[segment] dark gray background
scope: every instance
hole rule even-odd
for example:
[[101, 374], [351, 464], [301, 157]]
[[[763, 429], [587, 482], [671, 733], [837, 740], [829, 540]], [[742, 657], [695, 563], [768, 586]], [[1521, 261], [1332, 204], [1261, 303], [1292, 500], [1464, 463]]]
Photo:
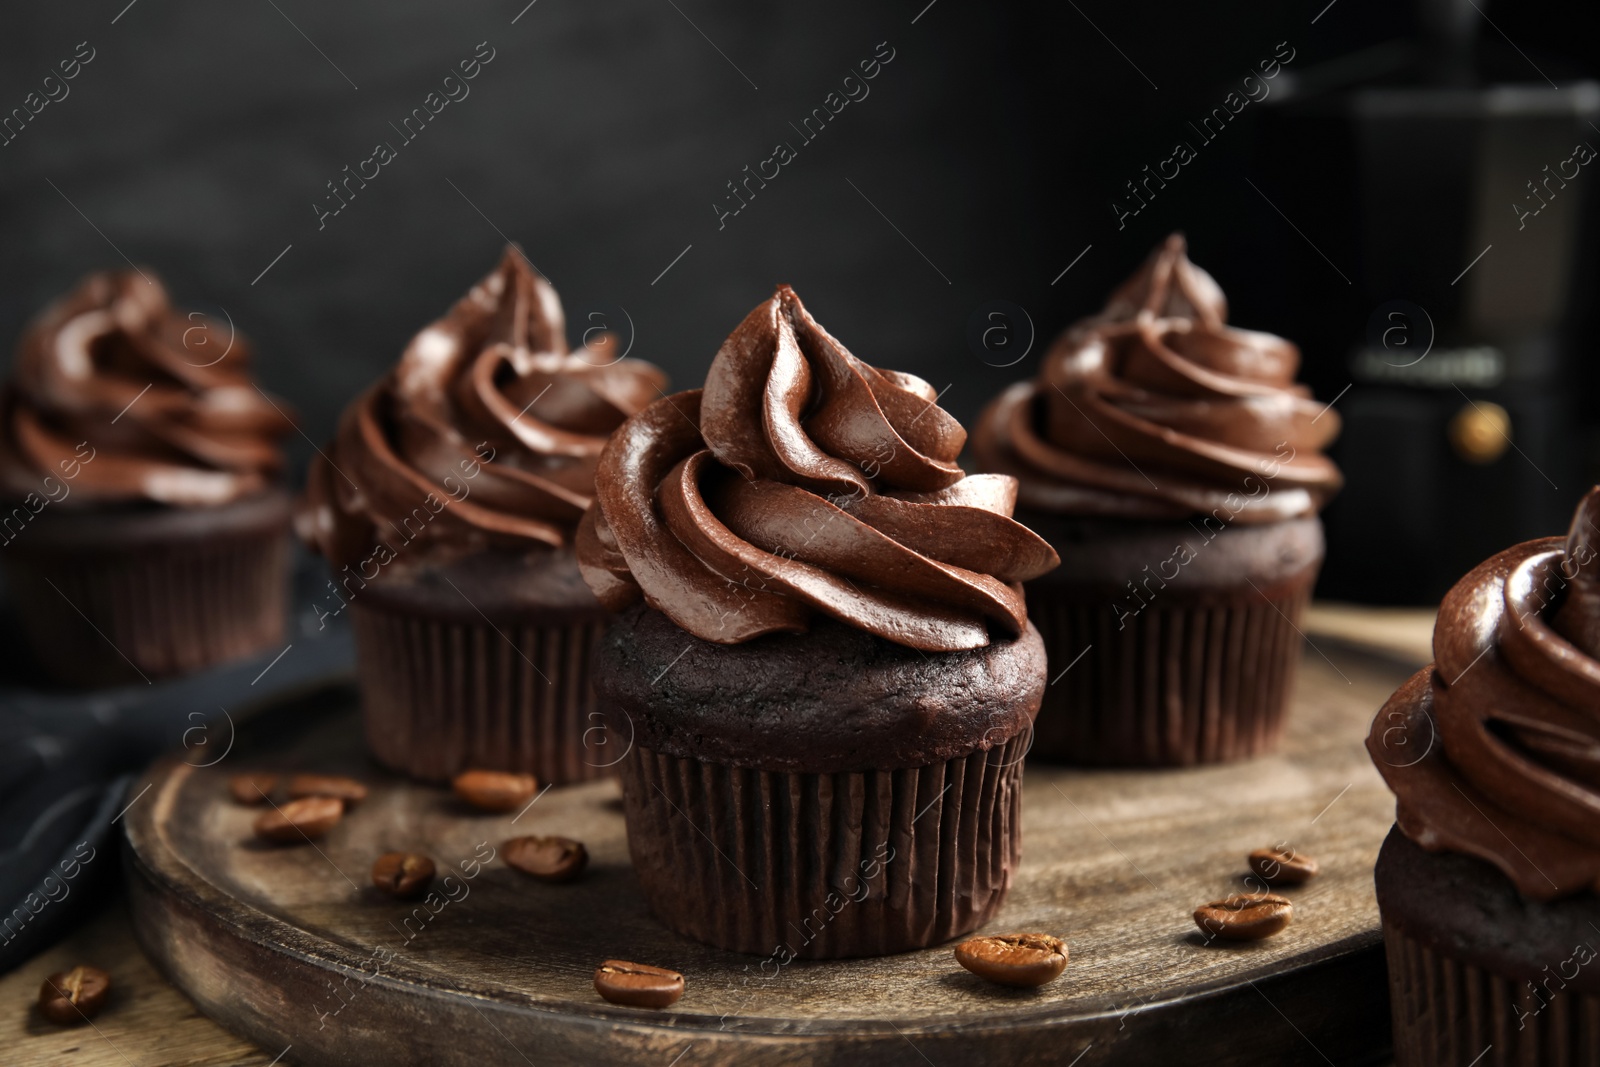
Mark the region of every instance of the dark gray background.
[[[13, 336], [27, 316], [86, 270], [124, 262], [109, 243], [160, 272], [180, 304], [227, 311], [256, 344], [263, 383], [295, 404], [311, 437], [326, 438], [341, 404], [393, 362], [406, 340], [495, 264], [505, 233], [557, 286], [573, 323], [599, 308], [626, 307], [637, 329], [633, 354], [667, 367], [677, 387], [697, 386], [721, 338], [779, 281], [793, 283], [826, 325], [864, 358], [958, 384], [947, 400], [966, 417], [1010, 374], [987, 373], [962, 342], [965, 315], [992, 295], [1039, 307], [1048, 281], [1082, 246], [1077, 232], [1048, 233], [1036, 209], [1043, 181], [1029, 148], [1043, 134], [1024, 113], [1015, 11], [943, 0], [913, 27], [913, 4], [748, 5], [706, 0], [591, 2], [541, 0], [511, 25], [523, 3], [307, 3], [302, 0], [229, 4], [140, 0], [113, 25], [120, 3], [32, 5], [5, 36], [0, 101], [16, 102], [83, 39], [98, 50], [63, 102], [48, 106], [18, 140], [1, 150], [0, 334]], [[796, 123], [884, 40], [897, 56], [771, 186], [720, 232], [712, 205], [746, 163], [755, 166]], [[450, 105], [408, 146], [390, 129], [483, 40], [497, 51], [462, 102]], [[341, 168], [368, 156], [379, 139], [396, 143], [400, 156], [320, 233], [312, 206]], [[1106, 99], [1144, 84], [1112, 51], [1075, 45], [1116, 79]], [[938, 267], [929, 266], [847, 182], [852, 180]], [[1115, 269], [1131, 267], [1144, 242], [1129, 241]], [[249, 283], [290, 242], [294, 246], [256, 286]], [[48, 184], [53, 181], [104, 234], [104, 238]], [[694, 246], [654, 288], [650, 283], [689, 244]], [[1096, 295], [1080, 291], [1070, 310], [1089, 307]]]

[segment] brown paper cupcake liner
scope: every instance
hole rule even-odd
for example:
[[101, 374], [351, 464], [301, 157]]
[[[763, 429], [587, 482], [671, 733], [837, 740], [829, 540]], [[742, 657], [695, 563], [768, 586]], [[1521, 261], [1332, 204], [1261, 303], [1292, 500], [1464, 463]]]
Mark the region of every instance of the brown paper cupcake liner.
[[597, 707], [590, 681], [591, 654], [606, 620], [545, 625], [503, 620], [497, 625], [431, 618], [356, 602], [351, 603], [365, 730], [370, 751], [383, 764], [419, 779], [443, 782], [469, 767], [531, 773], [543, 783], [560, 784], [602, 777], [615, 772], [629, 741], [625, 725], [609, 723]]
[[624, 798], [633, 866], [652, 910], [671, 929], [718, 947], [768, 957], [778, 966], [793, 958], [832, 958], [885, 955], [934, 945], [971, 931], [990, 919], [1002, 904], [1019, 861], [1021, 777], [1027, 732], [990, 750], [922, 768], [826, 774], [768, 772], [680, 758], [637, 747], [623, 765]]
[[239, 533], [110, 551], [85, 550], [69, 552], [31, 550], [19, 542], [5, 547], [8, 580], [14, 604], [35, 657], [52, 676], [76, 685], [106, 685], [181, 674], [265, 650], [283, 641], [287, 599], [288, 546], [281, 523], [259, 533]]
[[1391, 995], [1396, 1067], [1425, 1067], [1472, 1064], [1476, 1067], [1527, 1067], [1558, 1064], [1564, 1067], [1600, 1067], [1600, 995], [1559, 989], [1547, 994], [1530, 989], [1528, 982], [1502, 976], [1444, 954], [1407, 935], [1398, 925], [1383, 923]]
[[1032, 582], [1027, 591], [1030, 617], [1044, 638], [1051, 677], [1036, 724], [1035, 755], [1080, 764], [1123, 766], [1177, 766], [1238, 760], [1271, 752], [1279, 742], [1303, 642], [1298, 627], [1317, 573], [1314, 569], [1269, 588], [1224, 594], [1164, 591], [1136, 616], [1126, 616], [1121, 630], [1106, 591]]

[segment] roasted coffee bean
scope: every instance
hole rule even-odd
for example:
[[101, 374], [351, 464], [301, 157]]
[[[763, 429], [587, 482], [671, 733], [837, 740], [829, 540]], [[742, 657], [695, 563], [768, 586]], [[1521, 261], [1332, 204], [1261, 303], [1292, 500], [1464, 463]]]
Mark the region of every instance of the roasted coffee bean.
[[50, 1021], [62, 1025], [71, 1025], [85, 1020], [97, 1014], [107, 1001], [110, 988], [110, 975], [99, 968], [87, 965], [78, 965], [66, 971], [50, 975], [41, 986], [39, 997], [40, 1012]]
[[1200, 906], [1194, 913], [1194, 920], [1202, 931], [1228, 940], [1261, 940], [1281, 932], [1291, 922], [1293, 906], [1287, 898], [1274, 894], [1238, 894]]
[[1267, 885], [1301, 885], [1319, 873], [1320, 867], [1314, 858], [1296, 853], [1292, 849], [1262, 848], [1251, 852], [1248, 859], [1251, 868]]
[[334, 797], [314, 796], [293, 800], [262, 813], [255, 821], [254, 829], [259, 836], [277, 842], [294, 843], [323, 836], [340, 821], [344, 808], [342, 801]]
[[230, 779], [229, 790], [234, 800], [240, 804], [255, 805], [264, 803], [277, 785], [279, 776], [272, 773], [252, 773], [235, 775]]
[[435, 876], [436, 867], [431, 859], [421, 854], [404, 852], [389, 852], [380, 856], [372, 868], [372, 878], [375, 886], [386, 894], [403, 899], [414, 898], [423, 894]]
[[961, 943], [954, 950], [957, 962], [972, 973], [999, 984], [1027, 987], [1041, 986], [1060, 977], [1069, 959], [1066, 941], [1043, 932], [975, 937]]
[[510, 866], [543, 880], [554, 882], [565, 882], [578, 877], [587, 866], [588, 856], [585, 846], [580, 842], [560, 836], [524, 836], [507, 840], [502, 847], [502, 855]]
[[453, 789], [461, 799], [475, 807], [491, 812], [507, 812], [516, 809], [531, 799], [538, 789], [538, 782], [532, 775], [486, 770], [468, 770], [458, 775], [453, 781]]
[[329, 797], [341, 800], [348, 809], [365, 799], [368, 794], [367, 787], [359, 781], [342, 776], [311, 774], [296, 774], [288, 783], [289, 796], [296, 799], [311, 797]]
[[663, 1008], [677, 1001], [684, 992], [684, 978], [680, 973], [659, 967], [617, 960], [607, 960], [596, 969], [593, 986], [602, 998], [612, 1003], [636, 1007]]

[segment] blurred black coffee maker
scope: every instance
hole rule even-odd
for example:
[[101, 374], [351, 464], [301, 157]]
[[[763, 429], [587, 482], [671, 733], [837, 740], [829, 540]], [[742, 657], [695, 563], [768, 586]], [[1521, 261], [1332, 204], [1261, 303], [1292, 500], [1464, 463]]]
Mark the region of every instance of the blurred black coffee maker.
[[[1318, 596], [1376, 603], [1433, 604], [1469, 568], [1515, 542], [1562, 532], [1593, 471], [1584, 426], [1594, 421], [1594, 375], [1581, 329], [1593, 286], [1588, 248], [1590, 187], [1600, 185], [1600, 87], [1528, 58], [1500, 37], [1470, 0], [1423, 0], [1418, 40], [1391, 42], [1293, 73], [1264, 116], [1259, 156], [1289, 218], [1315, 219], [1329, 262], [1352, 265], [1351, 277], [1277, 275], [1316, 396], [1337, 400], [1345, 428], [1334, 453], [1348, 484], [1325, 515], [1330, 548]], [[1330, 297], [1346, 314], [1329, 316]]]

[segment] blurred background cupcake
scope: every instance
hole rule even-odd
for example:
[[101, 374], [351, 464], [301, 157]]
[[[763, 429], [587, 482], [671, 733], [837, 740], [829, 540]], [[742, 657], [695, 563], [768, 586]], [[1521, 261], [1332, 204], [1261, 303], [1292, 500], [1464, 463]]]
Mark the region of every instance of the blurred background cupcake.
[[333, 570], [318, 618], [351, 610], [368, 744], [383, 764], [423, 779], [444, 780], [469, 767], [527, 772], [554, 783], [597, 777], [613, 763], [589, 682], [591, 649], [608, 614], [581, 580], [572, 548], [573, 531], [591, 497], [597, 458], [609, 434], [629, 415], [660, 395], [666, 377], [646, 362], [621, 358], [605, 335], [576, 355], [570, 353], [557, 294], [516, 248], [507, 248], [499, 266], [409, 344], [396, 367], [346, 408], [333, 443], [313, 462], [296, 522], [301, 538], [327, 558]]
[[283, 408], [255, 385], [249, 373], [250, 345], [229, 324], [172, 309], [163, 286], [147, 268], [90, 275], [26, 326], [0, 405], [0, 548], [16, 613], [37, 661], [52, 677], [77, 686], [111, 685], [177, 675], [262, 650], [282, 640], [285, 622], [290, 497], [279, 483], [284, 462], [278, 441], [293, 427]]
[[1396, 1062], [1402, 1066], [1451, 1063], [1593, 1063], [1600, 1039], [1600, 755], [1600, 487], [1580, 503], [1567, 536], [1524, 542], [1489, 559], [1460, 580], [1442, 602], [1434, 633], [1435, 662], [1405, 683], [1378, 713], [1366, 743], [1373, 760], [1397, 796], [1396, 823], [1380, 853], [1374, 875], [1389, 966]]
[[1019, 861], [1022, 761], [1045, 680], [1043, 646], [1027, 619], [1020, 584], [1057, 563], [1050, 546], [1010, 517], [1017, 487], [1009, 476], [965, 475], [955, 461], [966, 434], [921, 378], [867, 366], [821, 328], [786, 285], [753, 311], [721, 346], [703, 388], [659, 400], [624, 424], [601, 458], [596, 504], [580, 527], [579, 552], [585, 577], [604, 603], [622, 612], [601, 643], [594, 680], [604, 701], [630, 718], [635, 744], [622, 766], [629, 849], [641, 887], [656, 915], [678, 932], [736, 951], [810, 959], [878, 955], [925, 947], [974, 929], [997, 912]]
[[1301, 645], [1298, 623], [1325, 554], [1318, 510], [1342, 484], [1336, 466], [1320, 452], [1338, 433], [1339, 417], [1295, 381], [1299, 350], [1281, 337], [1226, 326], [1226, 299], [1211, 277], [1187, 259], [1184, 238], [1174, 233], [1110, 299], [1102, 312], [1071, 327], [1044, 357], [1038, 377], [1008, 388], [981, 415], [973, 446], [981, 469], [1015, 476], [1020, 483], [1018, 518], [1055, 545], [1063, 566], [1029, 585], [1029, 607], [1049, 652], [1052, 679], [1037, 726], [1036, 754], [1086, 764], [1181, 766], [1260, 755], [1277, 745]]

